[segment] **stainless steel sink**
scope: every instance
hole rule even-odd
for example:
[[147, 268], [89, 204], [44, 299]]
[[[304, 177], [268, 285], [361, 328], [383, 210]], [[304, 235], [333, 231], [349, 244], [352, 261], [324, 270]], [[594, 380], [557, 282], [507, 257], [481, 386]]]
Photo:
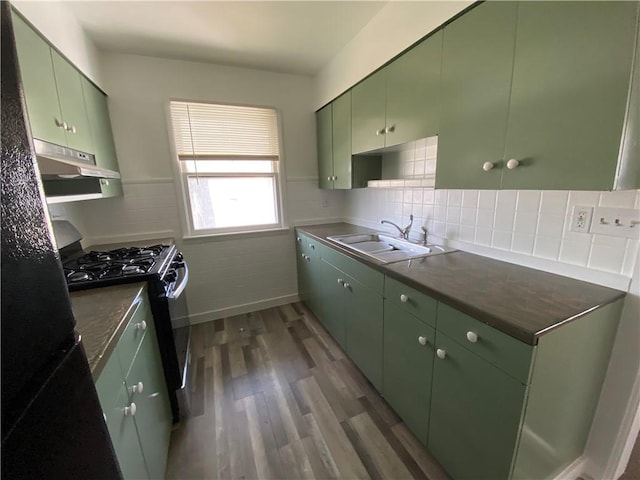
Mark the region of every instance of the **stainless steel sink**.
[[384, 263], [389, 263], [452, 252], [454, 249], [438, 245], [422, 245], [413, 243], [406, 240], [379, 233], [373, 233], [371, 234], [356, 234], [326, 237], [331, 241], [351, 250], [374, 258]]

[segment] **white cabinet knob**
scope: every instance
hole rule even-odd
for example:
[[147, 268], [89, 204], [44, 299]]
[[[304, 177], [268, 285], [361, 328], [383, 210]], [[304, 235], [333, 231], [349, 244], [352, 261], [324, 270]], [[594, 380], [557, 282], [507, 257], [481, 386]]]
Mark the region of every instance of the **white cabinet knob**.
[[423, 336], [419, 336], [418, 339], [419, 344], [424, 346], [425, 345], [427, 344], [427, 338]]
[[508, 169], [514, 169], [519, 166], [520, 162], [518, 160], [514, 159], [509, 159], [511, 160], [508, 160], [506, 165]]
[[315, 250], [315, 245], [310, 243], [309, 246], [312, 250]]
[[300, 237], [296, 237], [297, 242], [300, 243], [302, 242], [302, 239]]
[[436, 355], [441, 359], [445, 359], [446, 355], [446, 351], [442, 349], [437, 349], [436, 351]]
[[142, 382], [138, 382], [137, 384], [133, 385], [132, 390], [133, 393], [142, 393], [144, 389], [144, 386]]
[[77, 131], [75, 126], [71, 125], [69, 125], [66, 129], [67, 132], [75, 134]]
[[384, 131], [385, 134], [394, 132], [395, 128], [395, 125], [391, 125], [390, 127], [386, 127]]
[[136, 330], [145, 331], [147, 327], [147, 325], [146, 321], [143, 320], [135, 325]]
[[56, 118], [54, 118], [55, 125], [59, 128], [64, 128], [64, 122], [61, 121]]
[[342, 285], [344, 285], [344, 280], [340, 278], [337, 279], [337, 284]]
[[476, 343], [478, 340], [478, 336], [475, 332], [471, 331], [469, 331], [466, 333], [466, 337], [468, 341], [472, 343]]
[[305, 259], [308, 263], [309, 261], [310, 263], [311, 259], [309, 255], [305, 255]]
[[332, 177], [330, 176], [326, 178], [328, 179], [326, 180], [331, 181], [332, 179]]
[[378, 131], [377, 129], [375, 133], [376, 135], [377, 136], [384, 134], [384, 129], [379, 129]]
[[337, 181], [338, 177], [337, 176], [333, 176], [332, 179], [333, 181]]
[[69, 127], [67, 123], [63, 121], [61, 126], [64, 130], [68, 131]]
[[495, 167], [494, 163], [488, 161], [483, 163], [482, 168], [485, 172], [489, 171]]
[[137, 409], [136, 404], [132, 402], [130, 405], [130, 406], [124, 408], [124, 415], [127, 416], [135, 416]]
[[348, 289], [350, 288], [350, 284], [346, 282], [343, 283], [343, 288]]
[[401, 294], [400, 297], [401, 302], [403, 303], [407, 303], [409, 299], [408, 295], [404, 294]]

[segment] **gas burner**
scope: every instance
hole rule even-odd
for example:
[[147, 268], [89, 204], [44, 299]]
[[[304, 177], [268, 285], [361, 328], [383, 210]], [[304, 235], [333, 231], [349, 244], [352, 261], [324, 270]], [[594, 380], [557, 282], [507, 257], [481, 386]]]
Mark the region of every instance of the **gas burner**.
[[127, 265], [122, 268], [122, 273], [125, 275], [131, 275], [142, 274], [146, 273], [146, 269], [142, 266], [133, 264], [134, 265]]
[[70, 272], [66, 274], [67, 282], [71, 283], [94, 280], [96, 277], [92, 272], [84, 271], [75, 271], [71, 270]]

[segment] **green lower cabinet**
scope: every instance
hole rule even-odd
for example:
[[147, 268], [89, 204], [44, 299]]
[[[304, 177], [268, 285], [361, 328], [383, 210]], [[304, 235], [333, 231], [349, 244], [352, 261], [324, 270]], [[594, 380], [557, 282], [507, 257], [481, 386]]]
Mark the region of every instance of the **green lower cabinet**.
[[371, 382], [379, 392], [382, 388], [382, 360], [383, 338], [383, 300], [381, 295], [369, 289], [351, 276], [347, 276], [345, 292], [346, 296], [346, 319], [345, 323], [346, 351], [348, 355]]
[[382, 392], [386, 400], [398, 414], [422, 444], [426, 445], [428, 432], [433, 360], [434, 352], [435, 330], [417, 318], [397, 306], [389, 300], [385, 300], [384, 305], [383, 387]]
[[323, 323], [325, 327], [342, 349], [346, 349], [345, 317], [346, 313], [346, 305], [345, 290], [344, 286], [346, 275], [332, 265], [323, 260], [321, 261], [323, 293], [322, 298]]
[[[129, 393], [130, 401], [136, 404], [137, 409], [135, 417], [136, 428], [142, 449], [149, 476], [152, 480], [164, 478], [169, 443], [172, 425], [172, 418], [159, 350], [153, 328], [145, 336], [126, 380], [126, 386]], [[138, 390], [142, 385], [142, 391]]]
[[300, 298], [321, 322], [323, 321], [322, 304], [322, 270], [319, 252], [320, 248], [319, 244], [302, 234], [296, 234], [297, 252], [298, 285]]
[[149, 478], [144, 458], [137, 433], [134, 416], [129, 415], [130, 411], [125, 409], [130, 407], [129, 395], [123, 381], [123, 376], [117, 356], [113, 355], [108, 362], [96, 383], [96, 387], [108, 429], [117, 459], [124, 479], [145, 479]]
[[455, 480], [470, 479], [502, 480], [510, 478], [514, 462], [527, 393], [527, 386], [503, 372], [438, 331], [436, 338], [436, 356], [434, 363], [428, 442], [428, 449]]

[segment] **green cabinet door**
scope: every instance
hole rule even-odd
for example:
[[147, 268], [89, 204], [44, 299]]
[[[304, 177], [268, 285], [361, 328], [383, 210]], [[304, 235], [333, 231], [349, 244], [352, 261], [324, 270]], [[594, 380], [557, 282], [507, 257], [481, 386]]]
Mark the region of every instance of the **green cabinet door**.
[[[442, 100], [436, 171], [436, 188], [463, 189], [467, 188], [496, 189], [500, 187], [502, 174], [501, 162], [503, 158], [507, 123], [514, 50], [517, 6], [514, 2], [486, 2], [473, 9], [444, 28], [443, 37], [442, 72]], [[496, 167], [486, 172], [482, 167], [485, 162], [493, 163]], [[536, 132], [529, 132], [532, 139], [538, 140]]]
[[382, 348], [383, 326], [383, 302], [382, 295], [369, 289], [351, 276], [347, 276], [345, 292], [346, 296], [346, 317], [345, 321], [346, 351], [348, 355], [365, 375], [378, 391], [382, 391]]
[[83, 95], [81, 77], [80, 73], [67, 61], [54, 50], [52, 48], [51, 53], [53, 63], [57, 90], [63, 119], [65, 123], [66, 129], [67, 146], [85, 152], [94, 153], [89, 122]]
[[130, 410], [124, 410], [131, 407], [127, 390], [121, 378], [119, 384], [113, 387], [118, 392], [115, 400], [111, 406], [104, 411], [108, 430], [110, 434], [111, 439], [124, 479], [129, 480], [147, 479], [153, 477], [149, 477], [139, 440], [135, 423], [134, 416], [130, 415]]
[[344, 284], [346, 280], [346, 275], [341, 271], [323, 260], [321, 261], [322, 275], [322, 311], [323, 315], [322, 322], [325, 327], [342, 349], [346, 349], [345, 316], [346, 315], [345, 292]]
[[[155, 330], [152, 326], [154, 318], [150, 317], [146, 319], [150, 326], [139, 349], [130, 372], [126, 380], [126, 386], [130, 397], [130, 401], [135, 403], [137, 407], [135, 418], [136, 428], [150, 479], [159, 479], [164, 478], [169, 443], [172, 425], [172, 417]], [[134, 385], [137, 390], [141, 384], [142, 392], [133, 391]]]
[[[81, 77], [83, 94], [90, 126], [90, 131], [93, 145], [96, 164], [101, 167], [116, 171], [119, 171], [119, 167], [115, 149], [106, 95], [103, 93], [85, 77]], [[104, 198], [123, 195], [122, 185], [120, 179], [103, 179], [101, 183], [102, 194]]]
[[434, 329], [386, 299], [384, 305], [384, 350], [383, 373], [383, 394], [386, 400], [399, 415], [422, 444], [426, 446], [429, 418], [435, 334]]
[[319, 252], [319, 244], [302, 234], [298, 233], [296, 237], [298, 260], [298, 281], [299, 293], [302, 300], [307, 306], [321, 322], [323, 318], [322, 309], [322, 273], [321, 262]]
[[332, 105], [328, 104], [316, 113], [317, 141], [318, 166], [319, 184], [319, 188], [324, 189], [329, 189], [333, 188], [333, 155], [332, 110]]
[[352, 170], [351, 147], [352, 128], [351, 125], [351, 92], [349, 91], [332, 102], [332, 121], [333, 153], [333, 172], [334, 178], [333, 189], [348, 189], [352, 188]]
[[431, 406], [428, 440], [428, 448], [452, 477], [458, 480], [497, 480], [508, 479], [511, 475], [525, 402], [527, 387], [461, 346], [439, 331], [436, 337], [436, 357], [434, 361]]
[[61, 145], [66, 145], [66, 133], [62, 126], [63, 122], [61, 114], [52, 62], [50, 46], [18, 15], [14, 12], [12, 17], [19, 65], [26, 103], [31, 131], [33, 137]]
[[442, 32], [439, 31], [391, 63], [387, 68], [386, 107], [386, 126], [390, 131], [385, 135], [385, 146], [392, 146], [430, 136], [437, 135], [439, 124], [439, 100], [442, 46]]
[[378, 149], [385, 146], [386, 113], [385, 109], [386, 99], [386, 69], [382, 69], [364, 80], [352, 89], [352, 153], [356, 154]]
[[614, 183], [628, 92], [634, 41], [637, 2], [588, 2], [522, 2], [519, 7], [515, 58], [505, 159], [517, 159], [522, 163], [516, 169], [504, 171], [502, 188], [519, 189], [610, 190]]

